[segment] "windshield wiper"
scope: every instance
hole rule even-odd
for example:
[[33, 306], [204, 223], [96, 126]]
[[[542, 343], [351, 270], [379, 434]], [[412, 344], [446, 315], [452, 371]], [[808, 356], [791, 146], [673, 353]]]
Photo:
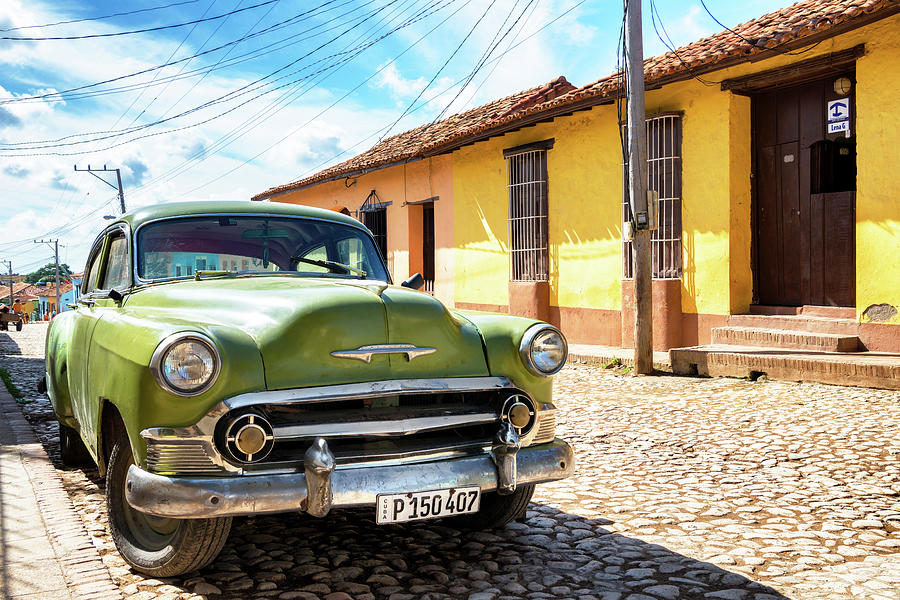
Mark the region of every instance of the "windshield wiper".
[[340, 269], [348, 273], [352, 273], [365, 278], [367, 274], [365, 271], [338, 262], [327, 260], [316, 260], [304, 258], [302, 257], [292, 256], [290, 261], [298, 262], [331, 269]]
[[197, 270], [194, 274], [194, 279], [199, 282], [203, 276], [229, 276], [236, 277], [239, 273], [234, 271], [210, 270]]

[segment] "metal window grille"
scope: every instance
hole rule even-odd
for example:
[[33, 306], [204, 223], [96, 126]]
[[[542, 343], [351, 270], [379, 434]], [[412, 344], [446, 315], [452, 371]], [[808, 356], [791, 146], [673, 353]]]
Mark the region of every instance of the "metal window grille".
[[513, 281], [547, 281], [549, 273], [547, 214], [548, 216], [547, 150], [542, 149], [525, 151], [507, 156], [509, 209], [509, 229], [511, 268], [510, 276]]
[[387, 221], [386, 216], [388, 203], [382, 202], [373, 188], [358, 211], [361, 213], [363, 223], [372, 233], [378, 248], [383, 258], [387, 261]]
[[[648, 189], [659, 193], [658, 228], [652, 232], [651, 252], [652, 258], [652, 273], [654, 279], [679, 279], [682, 274], [682, 176], [681, 147], [682, 135], [680, 114], [661, 114], [646, 119]], [[623, 276], [627, 279], [633, 278], [632, 243], [628, 240], [623, 240]], [[624, 224], [630, 222], [632, 218], [628, 197], [627, 162], [624, 166], [623, 215]]]

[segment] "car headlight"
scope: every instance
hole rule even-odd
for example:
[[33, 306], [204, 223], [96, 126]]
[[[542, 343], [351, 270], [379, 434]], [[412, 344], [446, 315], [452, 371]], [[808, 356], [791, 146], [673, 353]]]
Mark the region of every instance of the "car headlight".
[[159, 385], [172, 393], [184, 396], [192, 396], [204, 392], [216, 381], [220, 367], [220, 357], [212, 340], [202, 334], [184, 332], [170, 336], [161, 342], [151, 358], [150, 365], [151, 372]]
[[565, 337], [558, 329], [546, 324], [536, 324], [528, 329], [523, 336], [519, 349], [521, 358], [530, 371], [541, 376], [553, 375], [563, 367], [567, 359], [568, 349]]

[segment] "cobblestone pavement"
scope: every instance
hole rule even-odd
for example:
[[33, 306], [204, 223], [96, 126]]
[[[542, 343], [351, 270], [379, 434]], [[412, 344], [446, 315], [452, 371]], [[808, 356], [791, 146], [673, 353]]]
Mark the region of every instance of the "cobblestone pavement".
[[[222, 555], [212, 566], [182, 578], [155, 581], [132, 572], [117, 554], [106, 528], [102, 483], [95, 470], [69, 470], [56, 463], [77, 508], [114, 580], [129, 599], [166, 600], [193, 598], [365, 599], [460, 598], [591, 598], [632, 600], [699, 599], [769, 600], [784, 599], [899, 599], [900, 591], [900, 392], [778, 382], [624, 376], [595, 367], [571, 366], [557, 376], [556, 399], [561, 411], [559, 434], [574, 444], [578, 463], [575, 478], [539, 487], [525, 522], [490, 532], [460, 532], [447, 521], [376, 528], [371, 510], [336, 512], [322, 521], [299, 515], [238, 519]], [[25, 411], [52, 458], [58, 457], [56, 432], [48, 402], [32, 391], [42, 368], [44, 325], [29, 325], [22, 333], [0, 334], [0, 367], [8, 369], [31, 401]]]

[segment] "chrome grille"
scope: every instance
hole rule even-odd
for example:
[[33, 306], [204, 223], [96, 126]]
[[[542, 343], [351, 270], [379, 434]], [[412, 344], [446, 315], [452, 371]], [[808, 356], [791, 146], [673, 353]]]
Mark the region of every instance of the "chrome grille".
[[546, 410], [538, 412], [537, 432], [534, 439], [534, 444], [546, 443], [552, 441], [555, 436], [555, 425], [556, 427], [555, 411], [551, 410]]
[[223, 469], [214, 463], [204, 444], [190, 441], [162, 441], [148, 440], [147, 451], [147, 466], [150, 471], [158, 473], [220, 473]]

